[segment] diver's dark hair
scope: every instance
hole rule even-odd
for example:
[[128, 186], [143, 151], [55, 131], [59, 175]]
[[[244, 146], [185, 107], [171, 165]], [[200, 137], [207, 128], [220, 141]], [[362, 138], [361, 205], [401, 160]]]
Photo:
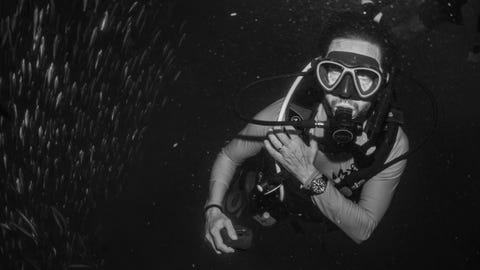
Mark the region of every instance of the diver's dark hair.
[[336, 38], [356, 38], [368, 41], [373, 43], [379, 45], [382, 51], [382, 68], [386, 71], [390, 73], [395, 60], [395, 50], [389, 33], [382, 25], [376, 22], [370, 17], [362, 14], [351, 12], [343, 12], [332, 15], [320, 36], [319, 46], [320, 52], [324, 57], [332, 40]]

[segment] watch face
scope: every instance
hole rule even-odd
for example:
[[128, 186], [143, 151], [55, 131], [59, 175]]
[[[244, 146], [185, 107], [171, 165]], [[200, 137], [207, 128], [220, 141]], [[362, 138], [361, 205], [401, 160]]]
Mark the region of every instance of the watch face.
[[327, 184], [327, 180], [323, 175], [322, 177], [314, 178], [316, 179], [312, 180], [310, 188], [311, 192], [315, 194], [316, 195], [321, 194], [326, 190]]

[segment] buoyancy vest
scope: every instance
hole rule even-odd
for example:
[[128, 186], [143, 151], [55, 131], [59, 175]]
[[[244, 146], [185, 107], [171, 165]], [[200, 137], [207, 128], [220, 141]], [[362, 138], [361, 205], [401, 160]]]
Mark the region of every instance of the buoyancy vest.
[[[271, 186], [282, 184], [285, 192], [283, 201], [279, 201], [279, 191], [270, 193], [266, 197], [260, 192], [252, 192], [250, 199], [251, 211], [259, 213], [266, 211], [279, 220], [288, 216], [296, 216], [306, 220], [313, 221], [325, 222], [325, 218], [318, 208], [312, 203], [311, 198], [305, 191], [300, 189], [300, 182], [283, 169], [278, 173], [274, 173], [274, 159], [264, 152], [261, 156], [259, 164], [257, 159], [257, 165], [260, 169], [259, 177], [257, 177], [257, 186], [267, 184]], [[376, 142], [368, 141], [364, 144], [353, 149], [351, 153], [356, 169], [345, 175], [336, 179], [335, 186], [347, 199], [357, 202], [360, 196], [362, 186], [371, 178], [380, 172], [382, 167], [385, 163], [395, 143], [399, 127], [403, 122], [403, 116], [401, 111], [397, 109], [391, 109], [388, 115], [383, 129], [377, 137]], [[290, 104], [289, 108], [288, 119], [292, 121], [299, 121], [313, 118], [316, 113], [312, 110], [294, 104]], [[308, 138], [308, 131], [301, 131], [301, 137]]]

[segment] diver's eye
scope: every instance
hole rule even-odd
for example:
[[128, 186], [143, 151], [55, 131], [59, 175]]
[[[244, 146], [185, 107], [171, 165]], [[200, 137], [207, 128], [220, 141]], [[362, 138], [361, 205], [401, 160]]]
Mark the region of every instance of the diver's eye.
[[341, 74], [342, 73], [336, 70], [331, 70], [333, 71], [329, 71], [327, 77], [328, 75], [328, 83], [332, 85], [333, 83], [334, 85], [336, 81], [337, 81]]
[[341, 76], [342, 70], [340, 67], [332, 65], [329, 65], [327, 68], [327, 74], [328, 84], [332, 85], [336, 83], [340, 76]]
[[373, 82], [371, 78], [367, 76], [358, 76], [358, 81], [359, 79], [360, 86], [363, 90], [367, 90], [370, 89], [373, 84]]
[[339, 64], [327, 61], [323, 62], [321, 62], [317, 67], [317, 78], [323, 87], [328, 91], [334, 90], [333, 89], [333, 88], [339, 81], [342, 77], [344, 72], [345, 72], [344, 67]]
[[360, 90], [365, 91], [372, 89], [372, 88], [377, 80], [378, 80], [378, 75], [370, 71], [366, 70], [359, 70], [356, 72], [356, 76], [359, 84]]

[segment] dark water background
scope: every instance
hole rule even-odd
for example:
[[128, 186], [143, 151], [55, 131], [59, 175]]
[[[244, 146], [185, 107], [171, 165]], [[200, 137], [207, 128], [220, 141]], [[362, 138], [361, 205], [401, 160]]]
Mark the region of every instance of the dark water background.
[[[315, 54], [315, 44], [326, 12], [311, 9], [310, 1], [244, 0], [181, 3], [187, 22], [187, 38], [178, 54], [182, 71], [179, 81], [170, 91], [167, 105], [156, 113], [143, 145], [143, 155], [139, 165], [129, 175], [125, 189], [119, 198], [105, 206], [102, 211], [105, 234], [108, 269], [367, 269], [434, 269], [439, 268], [472, 269], [480, 264], [479, 178], [480, 122], [479, 90], [480, 68], [465, 61], [468, 51], [463, 27], [445, 22], [434, 29], [401, 45], [402, 64], [435, 94], [440, 108], [439, 127], [426, 146], [410, 160], [389, 210], [369, 240], [358, 246], [341, 232], [328, 234], [323, 241], [299, 234], [287, 226], [277, 226], [271, 229], [255, 228], [254, 246], [248, 251], [217, 257], [203, 241], [202, 207], [206, 198], [210, 169], [217, 152], [243, 125], [227, 108], [233, 91], [260, 77], [299, 71]], [[405, 128], [413, 146], [421, 140], [431, 124], [431, 112], [427, 97], [411, 82], [405, 82], [398, 95], [406, 116]], [[254, 111], [261, 108], [247, 108]]]

